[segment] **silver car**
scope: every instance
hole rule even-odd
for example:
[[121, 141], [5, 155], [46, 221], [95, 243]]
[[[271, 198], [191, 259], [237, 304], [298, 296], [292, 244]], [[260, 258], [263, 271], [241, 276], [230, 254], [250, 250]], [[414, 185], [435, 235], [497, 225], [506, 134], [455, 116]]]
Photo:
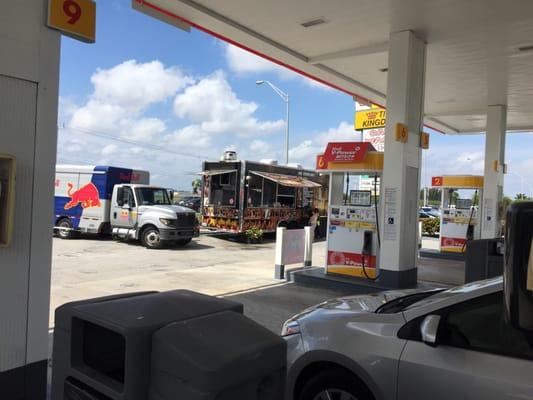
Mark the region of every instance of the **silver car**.
[[289, 369], [287, 398], [291, 400], [417, 400], [482, 399], [486, 400], [533, 399], [533, 335], [514, 329], [504, 321], [502, 279], [497, 278], [445, 290], [420, 291], [412, 290], [387, 292], [342, 298], [325, 302], [296, 315], [284, 324], [282, 333], [288, 344], [288, 359]]

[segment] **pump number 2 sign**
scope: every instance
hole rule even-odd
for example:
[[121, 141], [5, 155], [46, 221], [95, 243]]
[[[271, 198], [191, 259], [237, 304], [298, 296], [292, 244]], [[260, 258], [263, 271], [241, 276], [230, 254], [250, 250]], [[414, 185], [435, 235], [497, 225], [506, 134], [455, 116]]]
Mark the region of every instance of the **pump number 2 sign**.
[[432, 177], [432, 186], [435, 187], [442, 186], [443, 184], [443, 178], [439, 176], [435, 177]]
[[48, 15], [48, 26], [58, 30], [67, 35], [79, 40], [89, 43], [95, 43], [96, 7], [95, 1], [90, 0], [49, 0]]

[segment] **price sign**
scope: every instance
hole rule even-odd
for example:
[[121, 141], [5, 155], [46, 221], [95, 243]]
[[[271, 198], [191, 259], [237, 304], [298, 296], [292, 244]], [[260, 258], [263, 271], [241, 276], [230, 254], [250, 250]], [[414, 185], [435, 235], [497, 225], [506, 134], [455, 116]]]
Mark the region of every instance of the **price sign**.
[[64, 34], [88, 43], [95, 43], [96, 10], [96, 5], [94, 1], [90, 0], [49, 0], [48, 15], [48, 26], [58, 30]]

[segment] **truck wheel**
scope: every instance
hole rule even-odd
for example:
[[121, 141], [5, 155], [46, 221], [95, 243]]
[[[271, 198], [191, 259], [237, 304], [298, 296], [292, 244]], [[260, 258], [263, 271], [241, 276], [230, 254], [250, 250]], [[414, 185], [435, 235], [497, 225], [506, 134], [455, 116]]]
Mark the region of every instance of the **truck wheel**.
[[188, 244], [192, 241], [192, 238], [187, 238], [189, 239], [184, 239], [178, 240], [176, 241], [176, 245], [180, 246], [184, 246]]
[[151, 249], [158, 249], [162, 247], [162, 243], [160, 239], [160, 234], [158, 229], [154, 227], [149, 227], [143, 231], [141, 239], [142, 243], [146, 248]]
[[59, 220], [57, 224], [57, 235], [62, 239], [70, 239], [73, 237], [72, 224], [69, 218], [64, 218], [60, 220]]

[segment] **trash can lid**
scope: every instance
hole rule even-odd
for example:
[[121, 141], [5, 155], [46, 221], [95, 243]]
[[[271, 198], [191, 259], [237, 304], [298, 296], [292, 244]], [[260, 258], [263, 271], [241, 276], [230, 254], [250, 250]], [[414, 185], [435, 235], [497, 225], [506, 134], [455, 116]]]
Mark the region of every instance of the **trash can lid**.
[[152, 345], [152, 374], [162, 372], [167, 376], [172, 376], [202, 390], [215, 391], [247, 381], [255, 377], [261, 377], [286, 367], [286, 343], [282, 338], [243, 315], [232, 312], [222, 312], [167, 325], [154, 334]]

